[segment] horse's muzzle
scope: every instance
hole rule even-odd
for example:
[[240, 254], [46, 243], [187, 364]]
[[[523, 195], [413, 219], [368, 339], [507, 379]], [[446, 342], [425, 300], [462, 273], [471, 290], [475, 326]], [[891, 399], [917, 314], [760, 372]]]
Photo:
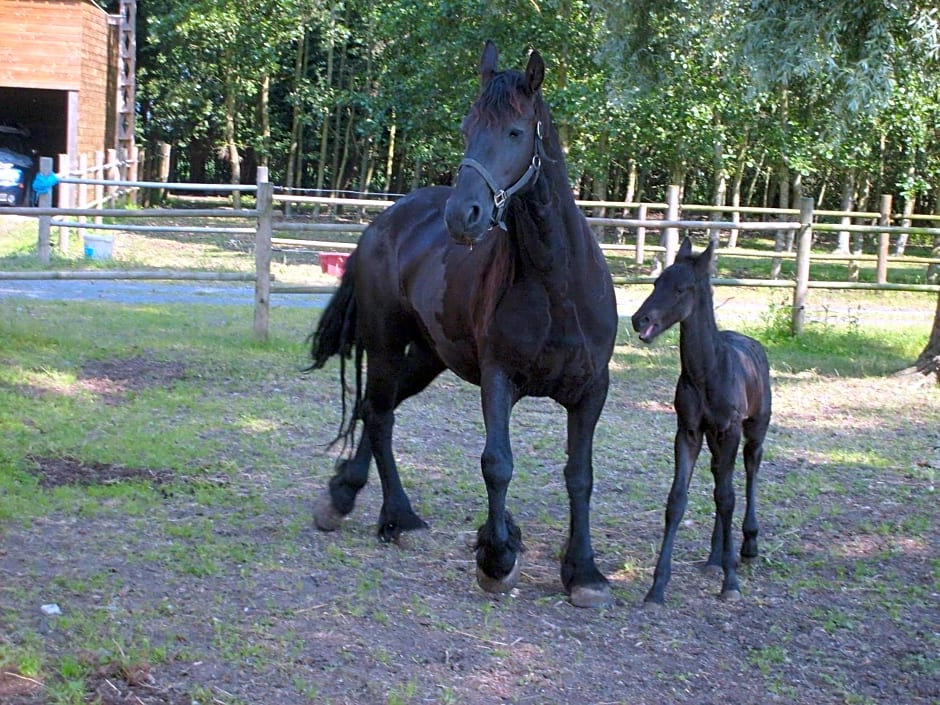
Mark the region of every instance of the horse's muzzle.
[[645, 343], [651, 343], [661, 331], [660, 327], [656, 322], [652, 321], [648, 315], [641, 315], [639, 311], [631, 319], [632, 326], [635, 331], [639, 333], [639, 339]]
[[452, 239], [459, 244], [471, 246], [480, 241], [489, 228], [489, 214], [478, 201], [463, 199], [455, 193], [446, 201], [444, 213], [445, 224]]

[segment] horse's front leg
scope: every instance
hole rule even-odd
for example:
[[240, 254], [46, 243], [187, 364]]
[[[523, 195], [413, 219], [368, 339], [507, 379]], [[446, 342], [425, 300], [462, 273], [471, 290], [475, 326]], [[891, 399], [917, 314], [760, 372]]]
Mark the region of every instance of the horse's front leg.
[[740, 598], [740, 589], [736, 568], [737, 557], [734, 550], [733, 523], [733, 516], [735, 505], [735, 496], [733, 484], [733, 472], [741, 436], [739, 428], [733, 428], [715, 434], [714, 439], [709, 438], [709, 444], [712, 451], [711, 468], [715, 483], [714, 498], [716, 509], [715, 526], [713, 532], [711, 553], [706, 565], [714, 565], [719, 560], [724, 576], [720, 597], [725, 600], [735, 600]]
[[519, 554], [522, 550], [521, 533], [505, 507], [506, 497], [513, 470], [513, 462], [509, 434], [509, 417], [515, 398], [511, 383], [501, 371], [484, 372], [481, 386], [482, 408], [486, 434], [485, 446], [481, 459], [481, 467], [488, 498], [488, 514], [486, 522], [478, 529], [476, 549], [477, 579], [481, 588], [489, 592], [507, 592], [516, 585], [520, 572]]
[[569, 500], [570, 521], [569, 536], [561, 567], [561, 579], [573, 605], [580, 607], [598, 607], [610, 602], [610, 589], [608, 580], [599, 570], [595, 563], [590, 534], [590, 503], [593, 487], [593, 436], [606, 398], [607, 381], [606, 376], [576, 405], [568, 408], [567, 425], [567, 450], [568, 458], [564, 472]]
[[675, 466], [674, 477], [667, 501], [665, 513], [665, 524], [663, 540], [654, 573], [653, 584], [644, 599], [646, 603], [663, 604], [665, 591], [671, 575], [671, 559], [676, 535], [687, 505], [689, 485], [694, 467], [701, 449], [703, 436], [698, 427], [698, 422], [690, 427], [680, 419], [674, 442], [674, 454]]

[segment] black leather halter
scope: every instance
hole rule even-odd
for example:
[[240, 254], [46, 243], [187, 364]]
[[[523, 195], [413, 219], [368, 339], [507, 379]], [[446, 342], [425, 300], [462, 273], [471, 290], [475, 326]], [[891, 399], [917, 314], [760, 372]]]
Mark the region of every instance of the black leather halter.
[[528, 168], [516, 182], [504, 190], [499, 187], [490, 173], [482, 164], [472, 158], [464, 158], [459, 165], [458, 171], [465, 166], [472, 168], [485, 180], [493, 195], [493, 209], [490, 220], [490, 229], [497, 226], [503, 229], [507, 229], [503, 219], [505, 211], [512, 196], [537, 179], [540, 172], [542, 160], [544, 156], [542, 122], [538, 121], [536, 125], [533, 156]]

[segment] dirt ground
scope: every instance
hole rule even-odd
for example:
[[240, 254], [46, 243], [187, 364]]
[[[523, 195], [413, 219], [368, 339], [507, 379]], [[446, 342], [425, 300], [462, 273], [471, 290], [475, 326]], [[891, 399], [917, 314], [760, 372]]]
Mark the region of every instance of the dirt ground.
[[[716, 599], [720, 579], [700, 573], [710, 530], [710, 479], [700, 469], [663, 609], [642, 606], [661, 532], [662, 501], [668, 488], [668, 438], [671, 380], [639, 387], [615, 382], [598, 434], [593, 533], [600, 567], [612, 579], [614, 603], [600, 610], [578, 610], [567, 602], [558, 577], [558, 553], [568, 526], [559, 448], [564, 418], [545, 402], [522, 402], [513, 417], [517, 474], [509, 500], [527, 545], [521, 584], [511, 594], [494, 598], [475, 587], [471, 545], [482, 507], [477, 392], [447, 375], [399, 414], [398, 455], [416, 508], [432, 526], [394, 547], [377, 543], [373, 531], [381, 496], [373, 480], [339, 532], [320, 534], [310, 522], [311, 503], [329, 475], [332, 454], [314, 450], [303, 427], [278, 440], [278, 467], [254, 466], [250, 457], [238, 457], [245, 470], [226, 489], [245, 499], [243, 504], [205, 502], [199, 485], [166, 471], [83, 463], [69, 457], [32, 457], [40, 487], [108, 485], [136, 477], [160, 490], [164, 504], [149, 518], [102, 509], [84, 516], [59, 512], [30, 524], [0, 528], [0, 627], [0, 646], [39, 633], [48, 652], [75, 650], [94, 674], [75, 702], [128, 705], [356, 703], [566, 703], [601, 704], [940, 703], [940, 541], [932, 471], [940, 465], [937, 402], [927, 400], [901, 423], [885, 419], [881, 432], [894, 436], [904, 454], [889, 471], [847, 453], [843, 463], [823, 460], [824, 452], [857, 444], [896, 380], [848, 380], [839, 385], [815, 377], [780, 374], [776, 380], [778, 413], [763, 470], [761, 561], [743, 571], [743, 598], [730, 604]], [[167, 364], [144, 355], [89, 364], [78, 384], [96, 388], [105, 403], [118, 404], [143, 385], [165, 385], [187, 376], [186, 364]], [[0, 673], [0, 702], [10, 705], [52, 704], [41, 683], [10, 670]], [[332, 374], [322, 390], [305, 379], [280, 382], [279, 391], [307, 404], [335, 403]], [[113, 648], [97, 653], [81, 652], [82, 631], [90, 624], [113, 635]], [[157, 557], [174, 542], [204, 560], [169, 564]], [[63, 615], [47, 615], [26, 600], [39, 584], [45, 601], [59, 603]], [[150, 659], [136, 661], [134, 645], [149, 644]], [[183, 530], [191, 524], [206, 532], [202, 539]]]

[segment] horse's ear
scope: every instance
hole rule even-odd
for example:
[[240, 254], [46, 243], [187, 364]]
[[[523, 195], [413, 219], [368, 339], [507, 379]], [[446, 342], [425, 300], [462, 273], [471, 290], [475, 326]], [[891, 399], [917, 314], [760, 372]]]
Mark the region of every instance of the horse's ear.
[[715, 242], [711, 239], [706, 249], [697, 256], [695, 266], [696, 271], [701, 274], [711, 272], [711, 263], [713, 255]]
[[539, 89], [544, 79], [545, 67], [543, 59], [537, 50], [533, 50], [530, 54], [525, 74], [531, 94], [535, 94]]
[[542, 87], [542, 82], [545, 77], [545, 63], [542, 59], [542, 55], [533, 49], [531, 54], [529, 54], [529, 62], [525, 68], [525, 77], [529, 84], [529, 91], [534, 95], [537, 90]]
[[490, 81], [497, 70], [498, 50], [495, 44], [492, 40], [486, 40], [479, 67], [481, 85], [484, 86]]
[[686, 237], [681, 244], [678, 251], [676, 256], [679, 258], [688, 258], [692, 256], [692, 243], [690, 238]]

